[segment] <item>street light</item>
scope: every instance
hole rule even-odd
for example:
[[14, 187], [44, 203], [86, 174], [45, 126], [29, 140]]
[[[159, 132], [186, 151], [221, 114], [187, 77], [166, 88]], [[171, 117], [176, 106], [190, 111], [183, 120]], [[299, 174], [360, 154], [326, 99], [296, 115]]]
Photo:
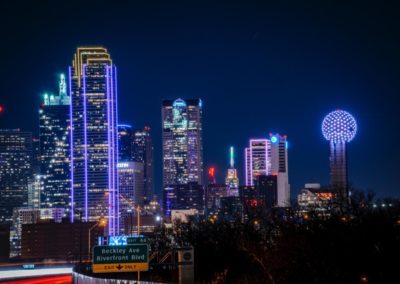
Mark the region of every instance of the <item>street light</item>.
[[91, 233], [92, 229], [96, 228], [97, 226], [104, 227], [105, 227], [107, 222], [105, 218], [101, 218], [99, 221], [89, 228], [88, 237], [88, 258], [90, 261], [91, 257]]

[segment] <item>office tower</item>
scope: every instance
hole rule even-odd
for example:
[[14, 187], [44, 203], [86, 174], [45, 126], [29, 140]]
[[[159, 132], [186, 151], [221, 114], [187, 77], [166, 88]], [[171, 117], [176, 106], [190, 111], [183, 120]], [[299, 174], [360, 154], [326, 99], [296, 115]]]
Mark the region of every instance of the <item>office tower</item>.
[[33, 175], [40, 175], [41, 171], [41, 166], [40, 147], [40, 138], [34, 137], [32, 137], [32, 171]]
[[257, 187], [260, 193], [261, 194], [259, 195], [264, 197], [264, 202], [266, 209], [270, 209], [278, 205], [278, 175], [274, 174], [268, 176], [262, 175], [258, 177], [257, 183]]
[[41, 192], [41, 206], [44, 208], [64, 208], [68, 212], [70, 201], [71, 186], [70, 177], [70, 139], [69, 135], [70, 119], [70, 98], [67, 94], [66, 80], [64, 74], [61, 74], [59, 78], [59, 90], [58, 94], [44, 93], [43, 100], [39, 112], [39, 127], [40, 149], [41, 175], [43, 178], [43, 189]]
[[207, 215], [213, 214], [217, 212], [221, 207], [221, 199], [227, 196], [228, 196], [228, 190], [227, 185], [223, 184], [218, 184], [214, 183], [212, 184], [208, 184], [206, 188], [205, 197], [205, 207], [207, 211]]
[[[82, 214], [83, 221], [97, 221], [103, 216], [107, 218], [108, 229], [106, 234], [113, 235], [118, 234], [119, 228], [118, 216], [119, 208], [117, 169], [118, 152], [117, 109], [117, 70], [107, 50], [102, 47], [78, 47], [74, 57], [72, 67], [69, 68], [69, 80], [71, 95], [70, 114], [71, 126], [71, 166], [72, 170], [71, 181], [72, 185], [71, 200], [71, 210], [77, 215]], [[74, 214], [71, 214], [72, 220]]]
[[253, 186], [255, 181], [259, 175], [267, 175], [271, 174], [270, 146], [270, 140], [266, 139], [251, 139], [249, 142], [249, 147], [245, 149], [245, 163], [246, 173], [245, 171], [246, 180], [245, 184], [248, 186]]
[[255, 186], [259, 176], [277, 175], [277, 183], [278, 189], [276, 206], [281, 207], [290, 206], [290, 186], [288, 180], [288, 166], [287, 145], [286, 136], [282, 136], [278, 134], [270, 134], [270, 139], [250, 139], [249, 147], [245, 149], [246, 186]]
[[[143, 206], [144, 202], [144, 179], [143, 177], [144, 167], [143, 163], [137, 162], [119, 162], [118, 165], [119, 189], [120, 199], [121, 202], [127, 201], [129, 204], [129, 209], [136, 205]], [[122, 203], [121, 205], [121, 212], [122, 210]]]
[[124, 224], [125, 219], [133, 213], [139, 206], [142, 208], [144, 203], [144, 167], [143, 163], [130, 161], [118, 162], [119, 195], [120, 197], [120, 224], [121, 232], [125, 233], [126, 224]]
[[13, 130], [1, 129], [0, 132], [0, 223], [3, 222], [11, 221], [13, 208], [27, 206], [28, 190], [28, 183], [32, 176], [32, 136], [31, 132], [25, 132], [18, 129]]
[[143, 195], [145, 203], [147, 204], [153, 199], [154, 193], [154, 163], [153, 159], [154, 153], [154, 148], [151, 137], [151, 130], [149, 126], [146, 126], [142, 129], [138, 129], [133, 132], [132, 157], [133, 161], [143, 163], [144, 167], [143, 176], [144, 174], [144, 190]]
[[352, 140], [355, 136], [357, 131], [357, 124], [355, 118], [348, 112], [341, 110], [335, 110], [337, 111], [330, 112], [324, 119], [322, 123], [322, 131], [324, 138], [330, 142], [330, 168], [331, 186], [333, 190], [339, 193], [339, 198], [341, 198], [343, 202], [348, 202], [348, 188], [347, 163], [346, 144]]
[[28, 183], [28, 198], [27, 207], [31, 209], [37, 209], [41, 208], [41, 193], [43, 192], [44, 188], [44, 176], [37, 174], [35, 174], [30, 180]]
[[244, 216], [244, 220], [248, 220], [254, 217], [258, 217], [265, 214], [266, 207], [265, 204], [265, 196], [263, 192], [261, 192], [259, 186], [239, 186], [239, 192], [240, 198], [243, 202]]
[[123, 124], [118, 124], [118, 161], [121, 162], [133, 161], [132, 149], [133, 145], [133, 130], [131, 125]]
[[276, 176], [277, 181], [277, 198], [276, 207], [286, 207], [290, 206], [290, 186], [288, 178], [288, 162], [287, 139], [287, 135], [274, 134], [270, 133], [270, 144], [271, 172], [268, 174], [271, 175]]
[[234, 166], [234, 147], [230, 147], [230, 168], [228, 169], [226, 177], [225, 182], [228, 188], [228, 196], [239, 196], [238, 187], [239, 189], [239, 181], [236, 168]]
[[179, 98], [175, 100], [164, 100], [162, 104], [163, 154], [163, 186], [178, 184], [186, 184], [189, 182], [196, 182], [203, 186], [203, 168], [202, 145], [202, 103], [201, 99], [196, 99], [184, 100]]
[[206, 214], [209, 215], [214, 214], [218, 211], [221, 206], [221, 198], [226, 197], [228, 194], [228, 186], [224, 184], [217, 184], [216, 177], [216, 172], [215, 167], [209, 167], [208, 172], [208, 184], [206, 188], [205, 189], [205, 204]]
[[174, 200], [170, 195], [174, 194], [172, 188], [194, 182], [201, 186], [203, 185], [203, 168], [202, 145], [202, 103], [201, 99], [196, 99], [184, 100], [179, 98], [175, 100], [164, 100], [162, 103], [162, 119], [163, 161], [164, 209], [166, 213], [170, 213], [170, 209], [174, 209], [170, 203], [169, 199]]
[[167, 216], [171, 216], [171, 210], [185, 210], [194, 209], [200, 214], [204, 214], [204, 187], [196, 182], [190, 182], [186, 184], [179, 184], [167, 186], [164, 189], [164, 214]]

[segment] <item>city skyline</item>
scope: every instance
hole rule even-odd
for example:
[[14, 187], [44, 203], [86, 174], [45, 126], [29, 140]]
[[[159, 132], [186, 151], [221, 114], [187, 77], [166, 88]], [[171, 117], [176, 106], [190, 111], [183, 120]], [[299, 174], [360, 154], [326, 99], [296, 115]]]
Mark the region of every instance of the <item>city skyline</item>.
[[[135, 49], [136, 55], [123, 45], [121, 35], [91, 34], [89, 30], [80, 31], [68, 42], [43, 44], [44, 34], [40, 31], [37, 39], [31, 39], [30, 48], [34, 44], [39, 58], [46, 54], [47, 61], [37, 65], [36, 59], [30, 59], [33, 65], [40, 66], [40, 74], [31, 74], [23, 64], [17, 64], [25, 75], [26, 86], [15, 84], [16, 80], [11, 77], [10, 82], [4, 82], [0, 103], [5, 109], [0, 118], [0, 128], [17, 128], [38, 133], [37, 118], [38, 94], [54, 85], [54, 75], [65, 71], [75, 46], [93, 42], [107, 47], [120, 68], [120, 100], [124, 102], [120, 112], [120, 122], [131, 123], [136, 126], [151, 125], [154, 134], [156, 174], [156, 190], [160, 195], [161, 139], [159, 104], [162, 98], [181, 98], [201, 97], [204, 102], [204, 168], [216, 165], [219, 182], [223, 181], [226, 165], [226, 148], [232, 145], [241, 153], [250, 137], [267, 137], [269, 132], [287, 133], [289, 137], [289, 154], [290, 182], [294, 196], [306, 182], [318, 182], [329, 185], [329, 150], [320, 132], [320, 122], [326, 113], [338, 108], [346, 109], [356, 117], [360, 125], [360, 131], [349, 146], [349, 179], [352, 186], [366, 190], [371, 189], [381, 196], [399, 196], [395, 162], [399, 157], [399, 151], [393, 142], [397, 140], [399, 127], [395, 114], [397, 86], [394, 79], [394, 67], [398, 62], [395, 56], [391, 62], [384, 60], [392, 51], [388, 37], [374, 32], [374, 26], [363, 15], [356, 15], [354, 19], [344, 16], [345, 23], [335, 21], [336, 25], [329, 25], [325, 20], [315, 16], [303, 21], [304, 25], [311, 25], [311, 33], [307, 40], [301, 38], [304, 34], [297, 36], [293, 42], [284, 41], [284, 35], [293, 35], [296, 31], [292, 22], [288, 22], [288, 30], [281, 35], [269, 33], [264, 24], [279, 26], [280, 20], [268, 21], [250, 7], [243, 9], [249, 14], [238, 22], [244, 26], [242, 30], [229, 26], [232, 21], [225, 15], [226, 25], [217, 18], [220, 8], [218, 4], [210, 25], [197, 18], [190, 20], [187, 28], [179, 28], [178, 36], [172, 36], [170, 41], [165, 47], [146, 52], [147, 47], [166, 41], [162, 35], [154, 34], [152, 27], [146, 27], [140, 33], [134, 23], [122, 27], [120, 19], [110, 25], [109, 29], [129, 31], [135, 39], [128, 39], [129, 46]], [[389, 146], [377, 153], [372, 137], [376, 135], [376, 128], [385, 133], [394, 133]], [[363, 46], [366, 32], [371, 32], [374, 40], [381, 42], [382, 47], [375, 45]], [[240, 180], [244, 181], [243, 158], [238, 154], [237, 165]], [[332, 47], [315, 39], [320, 28], [334, 39], [322, 36]], [[164, 30], [170, 36], [179, 21], [168, 21]], [[67, 19], [68, 26], [53, 18], [54, 24], [62, 30], [76, 26]], [[13, 51], [8, 47], [3, 47], [4, 53], [14, 55], [25, 50], [22, 45]], [[15, 73], [14, 63], [6, 58], [5, 65], [9, 74]], [[228, 43], [239, 43], [245, 52], [236, 59], [239, 49], [229, 47]], [[297, 53], [278, 48], [300, 43]], [[194, 29], [183, 47], [178, 47], [189, 28]], [[333, 27], [344, 33], [343, 44], [336, 41], [340, 39], [334, 32]], [[333, 15], [320, 7], [315, 7], [317, 11], [335, 19]], [[233, 6], [230, 11], [235, 19], [240, 12]], [[355, 46], [362, 51], [355, 57], [351, 52]], [[223, 139], [214, 139], [222, 128], [224, 133]], [[361, 67], [370, 63], [370, 70], [380, 70], [379, 74]], [[393, 31], [384, 20], [380, 27]], [[37, 13], [44, 13], [53, 10], [50, 6]], [[333, 5], [332, 10], [340, 14], [339, 6]], [[25, 21], [17, 25], [17, 30], [26, 26]], [[199, 26], [210, 33], [202, 36]], [[206, 48], [201, 50], [195, 47], [202, 42]], [[361, 159], [366, 153], [370, 153], [369, 160]], [[223, 33], [213, 32], [213, 24]], [[365, 11], [373, 11], [372, 7], [364, 6]], [[14, 39], [13, 35], [5, 34], [6, 39]], [[189, 8], [188, 15], [198, 15]], [[4, 18], [7, 23], [14, 23], [13, 19]], [[367, 61], [365, 54], [374, 53]], [[358, 21], [366, 24], [362, 27], [356, 25]], [[373, 19], [383, 19], [372, 13]], [[200, 54], [204, 60], [194, 59]], [[88, 24], [91, 18], [82, 20]], [[189, 67], [186, 62], [192, 60]]]
[[398, 277], [396, 259], [400, 253], [400, 146], [400, 121], [397, 110], [400, 103], [400, 1], [295, 1], [138, 1], [104, 0], [32, 1], [15, 0], [1, 2], [0, 30], [2, 62], [0, 79], [0, 283], [77, 283], [108, 282], [193, 284], [198, 283], [389, 283]]

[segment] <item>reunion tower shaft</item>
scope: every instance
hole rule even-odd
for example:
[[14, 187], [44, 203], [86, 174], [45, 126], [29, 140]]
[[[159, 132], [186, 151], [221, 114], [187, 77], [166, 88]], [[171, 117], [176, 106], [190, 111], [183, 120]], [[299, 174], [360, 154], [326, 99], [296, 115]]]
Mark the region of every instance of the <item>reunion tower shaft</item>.
[[330, 140], [330, 173], [331, 187], [336, 190], [340, 191], [340, 195], [344, 198], [348, 198], [348, 189], [347, 166], [346, 142], [342, 142], [336, 143]]

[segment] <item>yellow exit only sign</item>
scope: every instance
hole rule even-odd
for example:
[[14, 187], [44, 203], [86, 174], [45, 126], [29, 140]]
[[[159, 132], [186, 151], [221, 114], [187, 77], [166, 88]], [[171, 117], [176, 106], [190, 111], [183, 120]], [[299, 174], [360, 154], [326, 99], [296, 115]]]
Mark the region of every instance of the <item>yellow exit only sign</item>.
[[143, 271], [147, 271], [149, 269], [149, 265], [146, 261], [146, 263], [126, 263], [106, 264], [93, 264], [92, 268], [94, 273], [102, 273], [123, 272]]

